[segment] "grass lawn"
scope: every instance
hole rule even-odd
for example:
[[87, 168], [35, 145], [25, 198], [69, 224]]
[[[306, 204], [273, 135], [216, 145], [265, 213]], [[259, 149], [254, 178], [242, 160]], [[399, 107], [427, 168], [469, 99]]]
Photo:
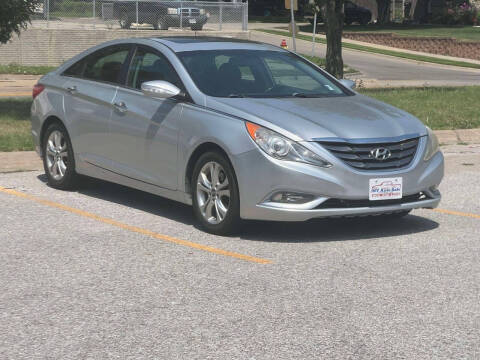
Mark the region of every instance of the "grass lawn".
[[[403, 58], [419, 61], [446, 65], [450, 65], [469, 68], [480, 68], [480, 64], [471, 63], [467, 62], [441, 59], [433, 57], [412, 54], [399, 51], [395, 51], [380, 49], [368, 46], [359, 45], [350, 43], [342, 42], [342, 47], [344, 48], [357, 50]], [[280, 35], [286, 37], [290, 37], [290, 33], [287, 31], [264, 29], [258, 30], [259, 31], [276, 35]], [[297, 38], [308, 41], [312, 41], [312, 35], [297, 35]], [[317, 38], [316, 41], [318, 43], [326, 44], [326, 40], [322, 38]]]
[[[399, 24], [383, 25], [376, 25], [372, 24], [363, 26], [359, 25], [352, 25], [343, 27], [345, 32], [371, 32], [392, 33], [404, 36], [427, 37], [443, 37], [454, 38], [461, 41], [480, 41], [480, 28], [471, 26], [456, 26], [434, 25], [403, 25]], [[313, 31], [312, 25], [302, 26], [300, 31], [311, 32]], [[320, 25], [317, 28], [317, 32], [325, 33], [324, 26]]]
[[8, 65], [0, 65], [0, 74], [10, 74], [33, 75], [43, 75], [57, 68], [56, 67], [44, 66], [26, 66], [14, 64], [10, 64]]
[[473, 86], [471, 87], [441, 88], [412, 88], [390, 89], [361, 89], [359, 92], [407, 111], [420, 119], [420, 120], [433, 129], [457, 129], [480, 128], [480, 86]]
[[34, 150], [33, 143], [30, 131], [30, 106], [32, 101], [31, 98], [0, 98], [0, 151], [17, 151]]
[[[479, 103], [480, 86], [473, 87], [441, 88], [413, 88], [391, 89], [360, 89], [361, 93], [393, 105], [411, 113], [433, 129], [455, 129], [480, 128], [480, 101]], [[10, 151], [33, 150], [33, 144], [30, 132], [30, 112], [31, 98], [0, 98], [0, 151]]]

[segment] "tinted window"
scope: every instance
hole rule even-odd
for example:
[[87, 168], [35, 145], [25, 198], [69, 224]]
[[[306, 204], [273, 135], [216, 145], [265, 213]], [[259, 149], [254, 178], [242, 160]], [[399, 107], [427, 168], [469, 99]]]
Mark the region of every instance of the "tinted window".
[[183, 86], [173, 67], [165, 57], [155, 52], [155, 51], [144, 48], [138, 48], [132, 60], [130, 68], [128, 73], [127, 86], [137, 89], [141, 89], [141, 84], [145, 82], [157, 80], [163, 80], [171, 83], [183, 90]]
[[128, 56], [129, 51], [129, 47], [124, 45], [119, 46], [109, 47], [98, 51], [86, 58], [85, 63], [85, 67], [83, 75], [84, 78], [94, 80], [112, 83], [118, 83], [122, 68]]
[[85, 59], [83, 59], [70, 66], [62, 75], [76, 77], [81, 77], [83, 74], [85, 62]]
[[291, 96], [314, 97], [344, 96], [349, 94], [346, 90], [326, 76], [319, 70], [306, 61], [295, 55], [287, 52], [256, 50], [210, 50], [202, 51], [182, 52], [178, 54], [189, 73], [201, 91], [210, 96], [223, 97], [234, 97], [238, 96], [253, 97], [287, 97]]

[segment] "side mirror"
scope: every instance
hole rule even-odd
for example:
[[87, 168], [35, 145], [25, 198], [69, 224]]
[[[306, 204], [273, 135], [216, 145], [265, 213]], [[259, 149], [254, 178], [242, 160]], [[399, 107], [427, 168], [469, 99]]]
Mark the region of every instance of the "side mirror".
[[339, 82], [346, 87], [352, 90], [356, 88], [356, 84], [355, 81], [347, 79], [340, 79]]
[[181, 90], [174, 85], [166, 81], [158, 80], [154, 80], [156, 81], [151, 81], [142, 83], [141, 86], [142, 93], [147, 96], [154, 98], [158, 98], [163, 99], [170, 98], [181, 94]]

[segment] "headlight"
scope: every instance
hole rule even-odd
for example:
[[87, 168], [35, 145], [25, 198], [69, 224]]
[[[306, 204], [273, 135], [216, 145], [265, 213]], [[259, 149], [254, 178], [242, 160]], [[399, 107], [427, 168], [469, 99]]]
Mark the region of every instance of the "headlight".
[[427, 126], [427, 130], [428, 136], [426, 150], [424, 158], [425, 162], [426, 161], [432, 158], [439, 150], [439, 144], [438, 139], [432, 130]]
[[205, 14], [205, 9], [200, 9], [200, 14], [203, 15]]
[[269, 155], [277, 159], [291, 161], [301, 162], [323, 167], [331, 167], [332, 165], [319, 156], [298, 143], [287, 138], [271, 130], [262, 127], [254, 123], [246, 122], [247, 131], [251, 137], [260, 148]]
[[169, 15], [176, 15], [178, 13], [178, 9], [176, 8], [168, 8], [167, 12], [168, 12]]

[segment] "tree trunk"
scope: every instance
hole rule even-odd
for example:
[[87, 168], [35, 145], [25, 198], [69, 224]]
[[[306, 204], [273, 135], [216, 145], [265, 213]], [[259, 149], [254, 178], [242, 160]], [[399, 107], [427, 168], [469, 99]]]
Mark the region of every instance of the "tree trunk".
[[343, 7], [343, 0], [327, 0], [325, 12], [326, 14], [326, 34], [327, 42], [326, 65], [327, 72], [339, 79], [343, 78], [342, 41], [343, 24], [344, 20]]
[[377, 19], [377, 23], [380, 24], [385, 24], [389, 22], [390, 20], [390, 5], [391, 1], [389, 0], [377, 0], [377, 13], [378, 11]]

